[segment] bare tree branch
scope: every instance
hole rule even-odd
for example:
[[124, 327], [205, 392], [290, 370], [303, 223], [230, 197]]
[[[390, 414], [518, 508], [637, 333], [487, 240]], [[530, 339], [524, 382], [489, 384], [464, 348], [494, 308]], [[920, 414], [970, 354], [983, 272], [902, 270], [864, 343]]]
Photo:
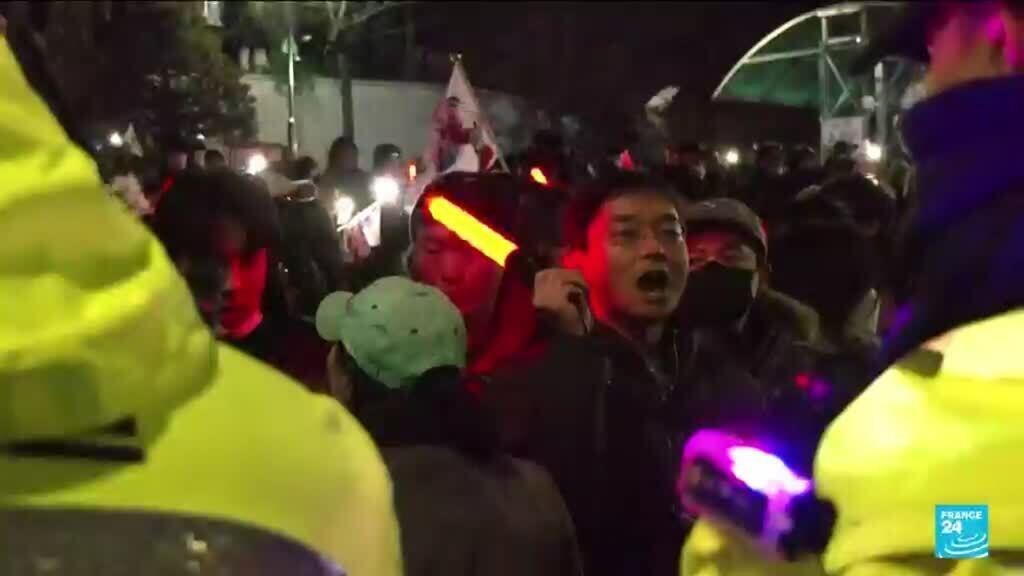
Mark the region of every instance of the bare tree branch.
[[349, 21], [343, 24], [343, 29], [348, 29], [357, 26], [387, 10], [401, 6], [414, 3], [414, 0], [407, 1], [397, 1], [381, 2], [376, 6], [367, 9], [363, 11]]
[[[340, 2], [333, 2], [329, 0], [324, 0], [324, 6], [329, 18], [330, 24], [327, 38], [329, 44], [333, 44], [336, 40], [342, 28], [342, 24], [348, 7], [348, 2], [344, 0]], [[338, 4], [337, 13], [334, 12], [334, 4]]]

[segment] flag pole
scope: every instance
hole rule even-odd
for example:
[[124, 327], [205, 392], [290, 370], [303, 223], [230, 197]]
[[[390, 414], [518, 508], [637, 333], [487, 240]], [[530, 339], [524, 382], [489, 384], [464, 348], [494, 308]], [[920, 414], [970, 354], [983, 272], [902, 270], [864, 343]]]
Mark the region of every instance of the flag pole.
[[[489, 121], [485, 127], [495, 145], [495, 152], [497, 156], [497, 160], [506, 173], [511, 173], [511, 171], [506, 163], [500, 146], [497, 146], [497, 140], [496, 136], [491, 130]], [[449, 57], [453, 67], [453, 73], [456, 66], [461, 67], [463, 76], [468, 84], [472, 86], [467, 74], [464, 66], [461, 66], [462, 62], [462, 53], [450, 53]], [[477, 100], [476, 104], [479, 113], [484, 114]]]

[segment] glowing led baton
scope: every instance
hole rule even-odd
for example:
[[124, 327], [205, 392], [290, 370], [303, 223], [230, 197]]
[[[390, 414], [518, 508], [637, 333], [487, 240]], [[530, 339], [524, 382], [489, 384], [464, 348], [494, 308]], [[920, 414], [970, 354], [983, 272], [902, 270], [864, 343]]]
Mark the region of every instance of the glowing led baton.
[[450, 201], [442, 197], [436, 196], [427, 199], [427, 210], [436, 221], [444, 226], [460, 238], [501, 266], [505, 266], [508, 256], [517, 249], [516, 244], [512, 242], [469, 213]]

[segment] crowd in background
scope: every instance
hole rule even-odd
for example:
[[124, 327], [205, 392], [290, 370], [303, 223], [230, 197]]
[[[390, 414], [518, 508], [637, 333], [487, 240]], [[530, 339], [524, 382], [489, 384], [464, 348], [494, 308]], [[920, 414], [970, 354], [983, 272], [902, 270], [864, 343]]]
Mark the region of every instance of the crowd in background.
[[[897, 194], [844, 142], [834, 146], [823, 164], [813, 148], [764, 143], [754, 148], [751, 162], [732, 165], [697, 143], [671, 144], [656, 165], [622, 167], [618, 156], [585, 164], [553, 134], [541, 132], [530, 149], [511, 159], [511, 173], [451, 173], [431, 183], [419, 198], [401, 198], [382, 216], [380, 245], [368, 250], [347, 243], [338, 219], [339, 198], [352, 198], [355, 212], [373, 202], [372, 182], [379, 174], [393, 177], [409, 190], [401, 150], [387, 144], [374, 151], [372, 175], [358, 169], [358, 147], [343, 137], [330, 146], [324, 171], [308, 156], [272, 167], [263, 178], [230, 169], [216, 150], [205, 153], [203, 166], [191, 166], [171, 151], [156, 194], [123, 193], [124, 167], [113, 169], [109, 186], [150, 225], [190, 286], [199, 309], [218, 337], [288, 373], [313, 390], [332, 394], [352, 410], [383, 449], [393, 475], [409, 573], [427, 573], [430, 562], [419, 551], [441, 545], [428, 525], [450, 507], [472, 508], [482, 522], [547, 530], [548, 552], [523, 552], [539, 564], [507, 573], [561, 573], [578, 564], [597, 574], [643, 566], [642, 573], [669, 574], [691, 521], [677, 506], [674, 479], [684, 441], [699, 428], [722, 427], [772, 441], [787, 460], [809, 474], [815, 447], [826, 425], [869, 383], [892, 288], [887, 278], [899, 214]], [[518, 245], [517, 256], [499, 265], [433, 218], [424, 205], [430, 197], [443, 196]], [[525, 503], [540, 498], [558, 505], [512, 510], [484, 486], [498, 482], [520, 485]], [[425, 488], [415, 480], [435, 467], [464, 470], [440, 485]], [[372, 312], [346, 304], [377, 300], [381, 319], [355, 318]], [[401, 447], [433, 444], [439, 451], [410, 457]], [[527, 546], [522, 535], [504, 535], [500, 546]], [[353, 314], [348, 332], [329, 327]]]

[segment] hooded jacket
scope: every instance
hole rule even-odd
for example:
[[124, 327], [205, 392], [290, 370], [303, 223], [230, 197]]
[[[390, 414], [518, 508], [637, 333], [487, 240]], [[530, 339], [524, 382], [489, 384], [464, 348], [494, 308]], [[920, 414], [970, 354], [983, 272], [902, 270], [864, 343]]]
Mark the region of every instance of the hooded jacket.
[[5, 183], [0, 194], [0, 303], [0, 567], [0, 574], [33, 573], [42, 567], [51, 573], [79, 575], [204, 572], [214, 573], [398, 575], [402, 569], [388, 475], [375, 448], [357, 422], [333, 401], [307, 393], [296, 384], [242, 354], [217, 343], [199, 318], [186, 287], [156, 239], [104, 193], [94, 165], [69, 139], [24, 79], [4, 39], [0, 41], [0, 177]]
[[[906, 258], [914, 291], [883, 348], [886, 362], [897, 361], [834, 421], [819, 446], [815, 467], [816, 492], [836, 504], [838, 519], [820, 568], [828, 573], [858, 576], [956, 574], [1001, 574], [1012, 567], [1021, 568], [1020, 553], [1024, 546], [1024, 515], [1018, 482], [1011, 472], [1024, 466], [1024, 387], [1024, 363], [1018, 347], [1024, 328], [1024, 167], [1018, 140], [1024, 132], [1024, 76], [977, 81], [923, 101], [906, 115], [905, 139], [917, 164], [920, 191], [918, 211], [910, 228]], [[987, 504], [989, 508], [989, 558], [956, 562], [933, 560], [936, 504]], [[754, 554], [732, 555], [727, 565], [708, 555], [699, 563], [702, 552], [742, 548], [720, 532], [713, 547], [708, 546], [707, 532], [702, 546], [692, 539], [684, 550], [682, 565], [687, 574], [788, 574], [788, 570], [766, 564]]]

